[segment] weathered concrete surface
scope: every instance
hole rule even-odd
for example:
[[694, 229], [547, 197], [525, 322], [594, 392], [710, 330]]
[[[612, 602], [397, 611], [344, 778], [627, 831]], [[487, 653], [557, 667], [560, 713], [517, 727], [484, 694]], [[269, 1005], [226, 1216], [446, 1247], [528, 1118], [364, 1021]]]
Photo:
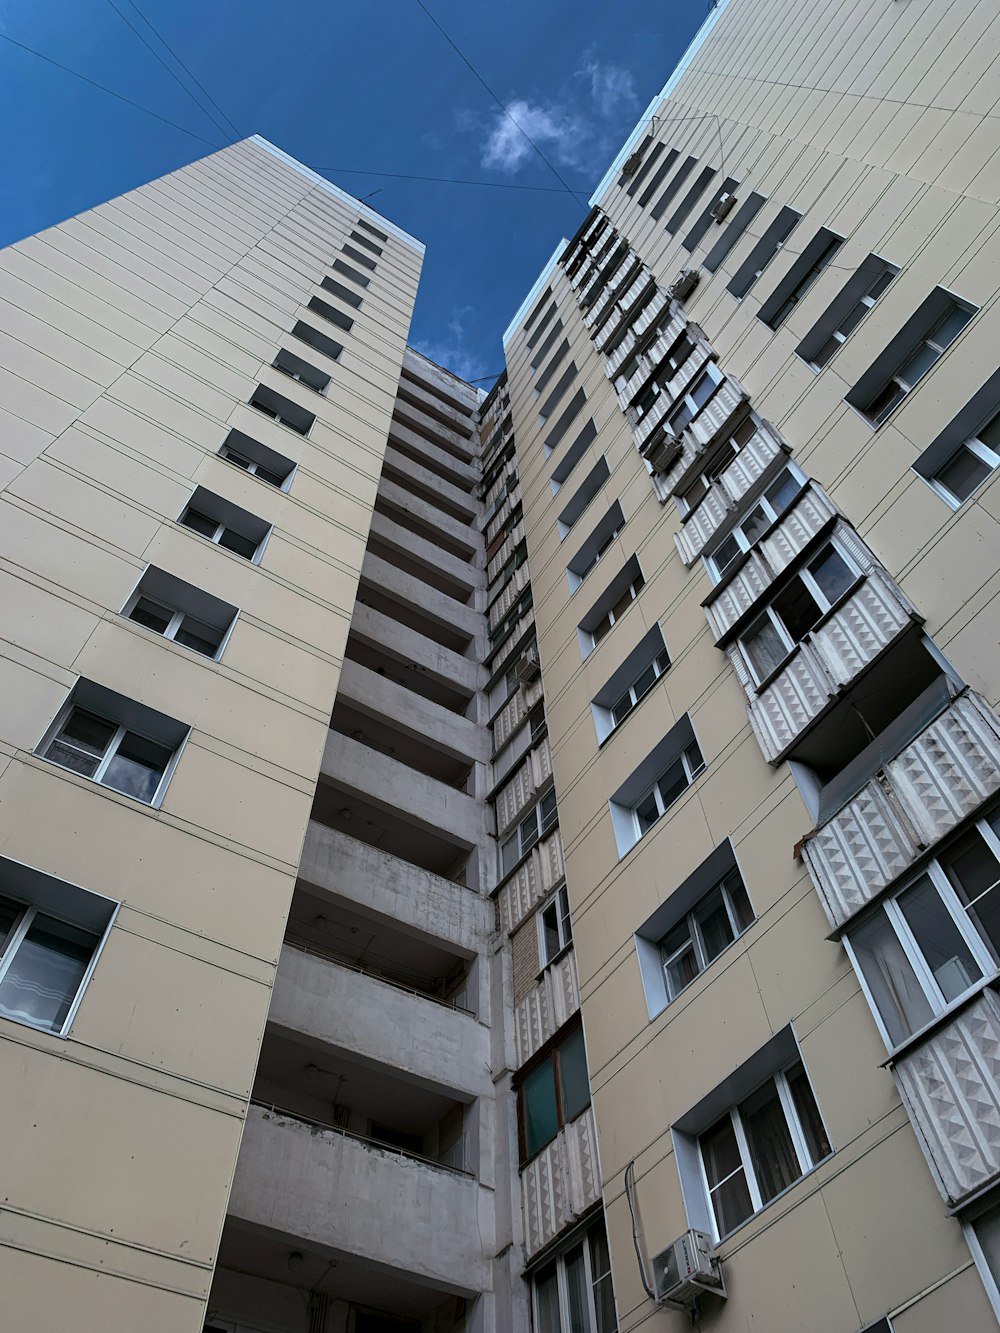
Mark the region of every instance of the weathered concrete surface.
[[391, 440], [384, 454], [384, 463], [405, 476], [419, 493], [441, 498], [468, 518], [470, 524], [480, 516], [481, 506], [474, 492], [467, 492], [450, 483], [392, 447]]
[[482, 550], [483, 545], [479, 530], [445, 513], [439, 508], [389, 478], [385, 477], [380, 482], [378, 494], [380, 499], [404, 511], [427, 528], [428, 534], [433, 541], [434, 534], [441, 534], [460, 546], [471, 556]]
[[454, 596], [464, 603], [473, 590], [484, 585], [485, 577], [483, 568], [449, 553], [433, 542], [416, 534], [385, 515], [375, 512], [372, 517], [370, 535], [419, 566], [456, 584]]
[[457, 486], [466, 491], [471, 491], [479, 479], [478, 467], [460, 460], [447, 450], [427, 440], [411, 423], [422, 426], [424, 430], [438, 434], [456, 447], [459, 437], [409, 405], [397, 399], [393, 421], [390, 430], [390, 438], [419, 453], [422, 458], [446, 470], [449, 479]]
[[458, 693], [470, 696], [484, 687], [487, 677], [486, 667], [474, 660], [448, 649], [407, 626], [403, 625], [384, 613], [358, 602], [355, 606], [351, 623], [351, 634], [363, 642], [378, 648], [405, 664], [414, 663], [423, 668], [427, 675], [454, 688]]
[[358, 663], [348, 659], [343, 664], [336, 700], [348, 702], [358, 711], [374, 718], [388, 719], [401, 734], [420, 740], [430, 749], [460, 760], [485, 763], [490, 759], [490, 732], [463, 716], [448, 710]]
[[365, 556], [362, 567], [362, 578], [416, 608], [432, 622], [468, 634], [471, 639], [484, 632], [484, 618], [480, 612], [449, 597], [428, 584], [369, 552]]

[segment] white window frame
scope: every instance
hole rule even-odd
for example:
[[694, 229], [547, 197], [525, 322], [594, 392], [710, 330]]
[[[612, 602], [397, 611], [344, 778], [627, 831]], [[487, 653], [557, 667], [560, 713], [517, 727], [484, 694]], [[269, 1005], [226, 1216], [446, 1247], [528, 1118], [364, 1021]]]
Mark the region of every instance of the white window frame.
[[[696, 1145], [698, 1167], [714, 1238], [718, 1243], [725, 1238], [719, 1229], [701, 1147], [702, 1134], [713, 1128], [725, 1114], [730, 1116], [741, 1160], [741, 1167], [747, 1186], [753, 1208], [751, 1214], [725, 1235], [730, 1235], [780, 1198], [788, 1190], [783, 1190], [764, 1203], [754, 1170], [752, 1156], [737, 1102], [724, 1111], [698, 1135]], [[763, 1081], [738, 1100], [742, 1103], [768, 1083], [774, 1082], [801, 1173], [786, 1189], [791, 1189], [828, 1157], [812, 1162], [806, 1140], [787, 1079], [787, 1071], [801, 1063], [822, 1124], [823, 1118], [806, 1066], [800, 1056]], [[716, 1186], [716, 1190], [736, 1175], [735, 1170]], [[824, 1132], [829, 1143], [830, 1138], [824, 1123]]]
[[[501, 844], [501, 875], [507, 875], [555, 824], [558, 818], [558, 809], [554, 787], [549, 789], [528, 814], [519, 819], [513, 830]], [[504, 852], [510, 845], [516, 843], [517, 855], [508, 868], [504, 868]], [[534, 820], [534, 832], [524, 827]], [[548, 806], [551, 800], [551, 807], [547, 812], [543, 812], [543, 806]]]
[[[597, 1225], [603, 1225], [602, 1221], [593, 1223], [580, 1232], [561, 1252], [551, 1257], [541, 1268], [547, 1268], [550, 1263], [555, 1263], [559, 1306], [559, 1333], [569, 1333], [572, 1328], [572, 1319], [569, 1290], [569, 1282], [566, 1269], [566, 1256], [579, 1245], [583, 1256], [587, 1307], [584, 1313], [589, 1325], [587, 1333], [602, 1333], [599, 1325], [596, 1300], [594, 1295], [595, 1281], [591, 1256], [590, 1232]], [[537, 1330], [542, 1328], [538, 1289], [536, 1279], [537, 1273], [533, 1273], [531, 1285], [532, 1299], [532, 1327]]]
[[[932, 1012], [932, 1022], [962, 1003], [990, 977], [997, 975], [998, 969], [986, 943], [976, 928], [941, 866], [939, 859], [935, 858], [878, 905], [874, 912], [864, 914], [863, 922], [882, 913], [887, 918]], [[897, 900], [924, 877], [929, 879], [981, 972], [962, 993], [950, 1001], [946, 999], [909, 926]], [[910, 1033], [899, 1043], [893, 1043], [854, 949], [850, 933], [844, 933], [843, 943], [887, 1049], [893, 1051], [909, 1044], [921, 1028]], [[1000, 873], [1000, 839], [985, 818], [977, 821], [969, 828], [978, 832], [997, 861]], [[949, 849], [947, 844], [942, 850], [946, 855]]]
[[[119, 613], [132, 624], [170, 641], [175, 641], [177, 633], [185, 619], [200, 620], [194, 613], [176, 610], [166, 603], [142, 590], [141, 580]], [[140, 601], [145, 601], [159, 608], [169, 619], [168, 626], [161, 632], [132, 619], [132, 613]], [[219, 644], [214, 654], [206, 654], [179, 642], [178, 646], [208, 661], [219, 661], [227, 645], [239, 614], [238, 610], [227, 628], [222, 631]], [[218, 628], [202, 620], [198, 622], [212, 629]]]
[[[572, 943], [572, 926], [567, 886], [563, 883], [536, 912], [539, 955], [543, 971], [557, 961]], [[559, 943], [552, 953], [548, 953], [545, 920], [546, 915], [553, 916]]]
[[[807, 363], [814, 371], [818, 372], [825, 368], [884, 293], [898, 274], [897, 268], [884, 260], [885, 266], [878, 274], [874, 275], [867, 289], [841, 318], [841, 325], [856, 311], [859, 305], [865, 308], [855, 322], [844, 332], [840, 326], [835, 327], [817, 350], [815, 358]], [[832, 342], [838, 343], [824, 360], [818, 360], [820, 355]]]
[[[708, 361], [702, 370], [696, 375], [688, 386], [675, 400], [665, 418], [665, 425], [675, 436], [687, 429], [705, 407], [725, 378], [714, 361]], [[694, 389], [707, 379], [711, 382], [711, 389], [704, 402], [699, 404], [693, 395]], [[682, 409], [688, 414], [679, 428], [676, 424], [676, 420], [682, 413]]]
[[962, 1229], [992, 1309], [1000, 1324], [1000, 1274], [995, 1274], [989, 1264], [975, 1228], [976, 1222], [994, 1207], [1000, 1206], [1000, 1199], [994, 1196], [986, 1204], [975, 1209], [972, 1216], [961, 1219]]
[[[72, 691], [34, 751], [37, 756], [62, 771], [82, 780], [97, 783], [110, 792], [154, 809], [159, 808], [190, 733], [190, 727], [180, 743], [173, 751], [151, 799], [147, 802], [104, 784], [102, 779], [126, 735], [131, 733], [165, 750], [169, 748], [163, 741], [115, 722], [114, 718], [102, 714], [97, 710], [75, 702]], [[59, 763], [45, 753], [56, 739], [74, 712], [81, 712], [116, 727], [93, 774], [84, 774]]]
[[[956, 301], [952, 305], [916, 343], [894, 372], [888, 376], [863, 412], [866, 419], [876, 427], [882, 425], [907, 397], [924, 377], [941, 359], [947, 350], [958, 338], [967, 326], [975, 312], [970, 313], [965, 306]], [[962, 329], [958, 330], [949, 341], [941, 343], [936, 336], [945, 323], [958, 311], [964, 311], [969, 317]], [[925, 347], [936, 353], [933, 361], [911, 379], [904, 378], [904, 373]], [[874, 404], [894, 383], [897, 393], [875, 413]]]
[[[656, 780], [630, 808], [637, 842], [646, 835], [659, 821], [670, 808], [683, 796], [684, 792], [680, 793], [669, 802], [665, 804], [660, 787], [663, 778], [680, 764], [683, 768], [686, 779], [685, 793], [704, 770], [706, 765], [696, 739], [688, 744], [678, 757], [662, 772]], [[638, 811], [651, 795], [654, 800], [657, 811], [656, 817], [645, 830], [641, 827]]]
[[[723, 454], [721, 458], [713, 451], [716, 460], [710, 470], [700, 472], [692, 480], [686, 492], [676, 497], [677, 506], [683, 516], [692, 512], [730, 464], [757, 435], [763, 423], [752, 413], [744, 418], [737, 427], [730, 432], [723, 443]], [[688, 498], [696, 487], [700, 488], [693, 500]], [[749, 428], [750, 432], [745, 439], [738, 438]]]
[[[312, 384], [298, 371], [294, 371], [279, 363], [277, 355], [271, 366], [280, 373], [293, 380], [298, 382], [311, 391], [323, 396], [327, 396], [327, 391], [332, 378], [327, 376], [327, 384], [321, 389]], [[288, 350], [283, 348], [278, 350]], [[288, 354], [295, 355], [293, 352]]]
[[[58, 1030], [26, 1019], [2, 1015], [0, 1021], [12, 1022], [58, 1037], [64, 1037], [68, 1034], [117, 916], [120, 904], [112, 901], [109, 918], [103, 932], [88, 931], [96, 937], [94, 949], [62, 1024]], [[22, 915], [13, 929], [9, 939], [0, 951], [0, 982], [11, 966], [24, 939], [30, 930], [35, 917], [39, 914], [58, 920], [77, 929], [85, 929], [57, 912], [37, 906], [5, 892], [0, 882], [0, 898], [13, 903], [22, 909]], [[97, 899], [104, 897], [89, 890], [76, 889]]]
[[[188, 502], [185, 506], [177, 522], [195, 535], [220, 546], [222, 536], [227, 530], [246, 540], [253, 540], [245, 534], [221, 521], [215, 519], [213, 515], [204, 512]], [[228, 547], [221, 547], [233, 555], [255, 565], [259, 564], [273, 527], [269, 525], [252, 556], [244, 556]], [[215, 531], [212, 535], [201, 532], [184, 521], [193, 508], [195, 513], [209, 521], [217, 523]]]
[[[664, 646], [651, 662], [647, 663], [613, 704], [609, 706], [608, 711], [612, 724], [609, 736], [630, 716], [639, 703], [652, 689], [655, 684], [670, 668], [671, 662], [667, 648]], [[653, 678], [640, 694], [636, 689], [636, 682], [651, 669], [655, 672]], [[630, 705], [621, 718], [616, 717], [617, 710], [627, 698]]]
[[[286, 476], [280, 483], [271, 481], [269, 477], [262, 475], [259, 470], [263, 465], [259, 463], [240, 451], [224, 443], [219, 452], [219, 457], [249, 475], [258, 476], [261, 481], [271, 486], [276, 490], [287, 493], [299, 465], [294, 464]], [[266, 471], [274, 473], [274, 469], [265, 468]]]
[[[626, 590], [630, 595], [628, 605], [616, 616], [612, 606], [589, 634], [592, 641], [591, 651], [604, 639], [621, 617], [634, 603], [645, 584], [644, 577], [640, 573], [636, 579], [632, 580]], [[598, 638], [598, 632], [605, 623], [607, 625]], [[619, 603], [622, 598], [618, 598]]]
[[[753, 681], [758, 688], [777, 672], [783, 670], [788, 660], [803, 640], [794, 640], [769, 602], [737, 639], [741, 654]], [[796, 571], [795, 577], [800, 578], [821, 611], [820, 620], [827, 615], [852, 592], [864, 575], [856, 561], [833, 539], [823, 545], [809, 561]], [[786, 650], [785, 656], [779, 665], [766, 675], [760, 676], [744, 641], [751, 632], [759, 627], [765, 619], [769, 621]], [[809, 570], [808, 565], [814, 563], [824, 554], [828, 547], [832, 548], [854, 575], [853, 581], [835, 602], [830, 602]], [[792, 581], [788, 579], [775, 596], [781, 595]], [[814, 632], [815, 627], [806, 633]]]
[[[754, 925], [757, 919], [751, 902], [749, 906], [754, 919], [746, 926], [741, 926], [737, 918], [727, 881], [734, 876], [738, 878], [749, 903], [749, 897], [742, 876], [737, 868], [733, 867], [702, 896], [690, 911], [673, 924], [665, 934], [670, 934], [682, 924], [687, 924], [689, 935], [688, 944], [677, 949], [670, 955], [666, 955], [663, 945], [666, 935], [657, 943], [668, 1006], [677, 998], [733, 944]], [[708, 958], [700, 924], [697, 917], [704, 905], [717, 891], [721, 892], [733, 938], [713, 959]], [[696, 975], [691, 981], [676, 989], [672, 985], [668, 969], [669, 965], [688, 948], [693, 949], [697, 966]]]
[[718, 585], [732, 565], [740, 558], [738, 554], [724, 567], [718, 564], [718, 551], [732, 538], [740, 549], [740, 554], [747, 554], [760, 538], [750, 541], [743, 531], [743, 526], [759, 507], [763, 510], [769, 526], [778, 521], [796, 501], [798, 494], [779, 512], [769, 497], [784, 477], [788, 476], [799, 483], [799, 494], [808, 481], [795, 463], [788, 462], [775, 476], [760, 495], [754, 500], [738, 523], [716, 542], [712, 551], [704, 553], [703, 560], [713, 583]]
[[[958, 509], [971, 498], [984, 485], [991, 479], [992, 474], [1000, 465], [1000, 455], [975, 435], [962, 442], [927, 480], [932, 489], [954, 510]], [[940, 479], [940, 475], [963, 450], [977, 457], [991, 469], [964, 499], [960, 499]], [[995, 417], [984, 425], [992, 425], [997, 418]]]
[[301, 438], [308, 438], [310, 430], [304, 431], [299, 430], [290, 419], [283, 418], [277, 411], [263, 404], [256, 402], [251, 399], [249, 405], [279, 425], [294, 432]]

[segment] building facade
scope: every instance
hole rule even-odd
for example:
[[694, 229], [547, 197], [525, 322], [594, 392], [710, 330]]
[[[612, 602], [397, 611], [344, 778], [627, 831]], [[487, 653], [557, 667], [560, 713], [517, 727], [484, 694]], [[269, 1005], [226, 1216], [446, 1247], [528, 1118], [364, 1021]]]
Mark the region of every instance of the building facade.
[[998, 265], [1000, 23], [986, 0], [796, 6], [780, 0], [721, 0], [605, 176], [575, 237], [561, 243], [504, 335], [507, 370], [486, 395], [406, 346], [424, 247], [403, 231], [259, 138], [242, 142], [0, 253], [0, 571], [4, 592], [0, 750], [0, 1117], [10, 1140], [0, 1238], [3, 1308], [11, 1328], [256, 1333], [624, 1333], [638, 1328], [903, 1333], [996, 1328], [1000, 1308], [1000, 726]]

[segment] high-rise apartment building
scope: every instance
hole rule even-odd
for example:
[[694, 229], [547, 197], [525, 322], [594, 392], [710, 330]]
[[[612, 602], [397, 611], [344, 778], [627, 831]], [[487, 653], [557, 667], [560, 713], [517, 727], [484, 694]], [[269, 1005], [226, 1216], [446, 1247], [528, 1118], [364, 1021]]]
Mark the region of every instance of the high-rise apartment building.
[[0, 253], [0, 575], [4, 593], [0, 750], [0, 1117], [8, 1147], [2, 1196], [0, 1327], [23, 1333], [618, 1333], [698, 1327], [725, 1333], [979, 1333], [1000, 1317], [1000, 735], [998, 260], [1000, 22], [988, 0], [831, 0], [825, 6], [722, 0], [604, 178], [575, 237], [561, 243], [504, 335], [507, 371], [485, 395], [405, 345], [424, 249], [417, 240], [260, 139], [247, 140]]

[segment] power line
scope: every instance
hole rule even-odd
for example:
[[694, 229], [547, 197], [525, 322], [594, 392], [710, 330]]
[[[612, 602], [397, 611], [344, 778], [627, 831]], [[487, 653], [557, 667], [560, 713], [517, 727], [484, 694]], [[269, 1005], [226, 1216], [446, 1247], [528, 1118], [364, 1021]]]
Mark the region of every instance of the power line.
[[346, 169], [328, 166], [312, 168], [317, 172], [335, 174], [353, 174], [419, 181], [444, 183], [537, 192], [564, 193], [563, 189], [556, 187], [546, 187], [507, 182], [484, 181], [461, 178], [444, 178], [435, 176]]
[[572, 189], [556, 168], [513, 116], [502, 101], [472, 63], [429, 10], [422, 0], [415, 0], [418, 5], [497, 105], [506, 117], [511, 122], [537, 155], [560, 182], [564, 190], [576, 199], [586, 196]]
[[213, 142], [177, 123], [133, 101], [127, 97], [86, 76], [4, 33], [0, 32], [0, 38], [84, 82], [100, 90], [122, 102], [206, 144], [214, 150], [223, 146]]
[[229, 125], [237, 139], [244, 137], [242, 133], [188, 66], [173, 49], [162, 34], [148, 18], [133, 0], [127, 1], [178, 64]]
[[108, 0], [109, 5], [137, 37], [183, 91], [191, 99], [201, 112], [209, 118], [225, 139], [229, 139], [229, 132], [210, 111], [205, 108], [195, 97], [193, 92], [184, 84], [175, 71], [166, 62], [139, 30], [113, 0]]

